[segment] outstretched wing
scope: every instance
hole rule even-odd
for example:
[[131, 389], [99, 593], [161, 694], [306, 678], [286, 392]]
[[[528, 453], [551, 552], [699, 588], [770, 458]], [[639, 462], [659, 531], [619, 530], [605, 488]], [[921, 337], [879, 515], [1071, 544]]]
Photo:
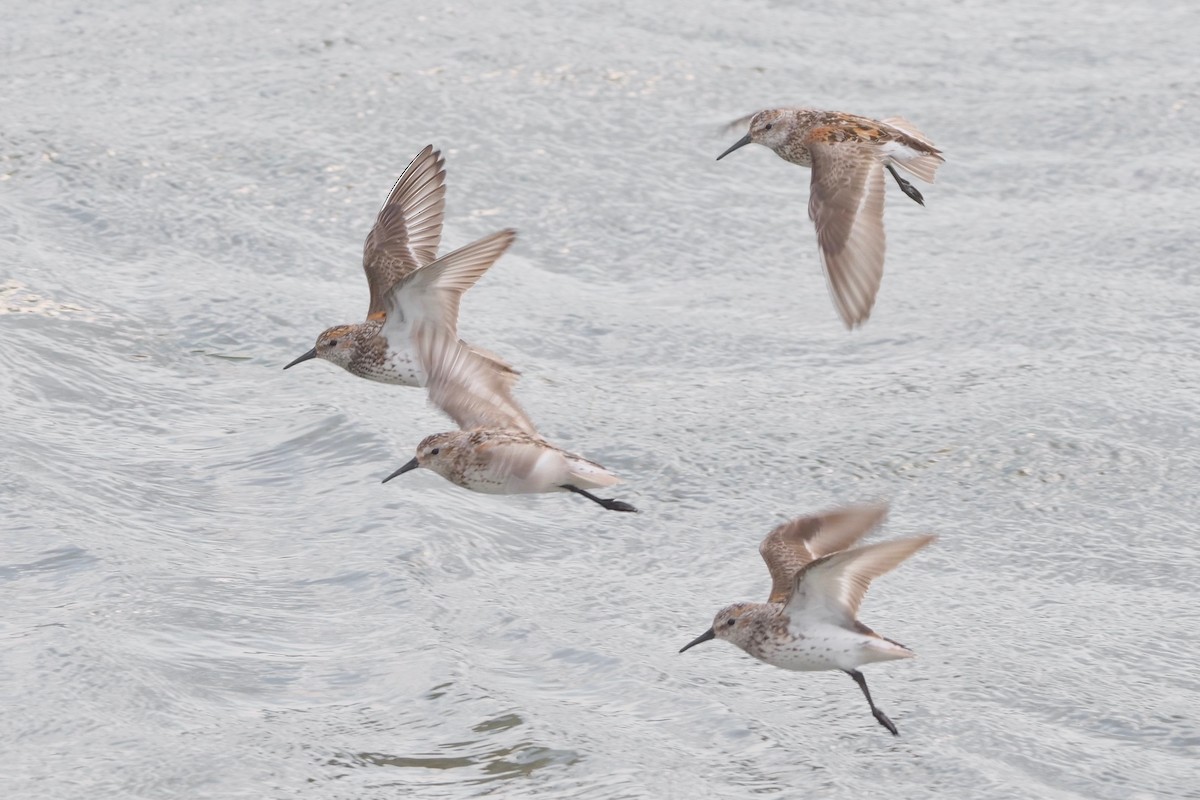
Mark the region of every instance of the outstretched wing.
[[872, 145], [851, 141], [837, 141], [835, 128], [813, 130], [811, 137], [812, 170], [809, 215], [815, 224], [820, 252], [836, 307], [847, 327], [852, 328], [866, 321], [870, 314], [882, 276], [885, 247], [885, 235], [883, 226], [884, 182], [883, 166]]
[[839, 552], [817, 559], [801, 570], [795, 578], [793, 590], [785, 605], [785, 610], [795, 626], [809, 622], [829, 622], [845, 626], [852, 625], [871, 580], [893, 569], [919, 549], [937, 539], [932, 534], [914, 537], [882, 542]]
[[533, 435], [537, 434], [536, 427], [511, 393], [516, 374], [470, 348], [442, 326], [423, 325], [414, 330], [414, 342], [420, 362], [426, 373], [429, 399], [464, 430], [487, 428], [517, 430]]
[[768, 602], [777, 603], [786, 602], [792, 591], [796, 575], [809, 563], [823, 556], [848, 548], [883, 521], [889, 511], [886, 503], [849, 506], [810, 516], [799, 517], [780, 525], [770, 532], [760, 545], [759, 551], [772, 577], [772, 588]]
[[441, 153], [428, 144], [410, 163], [390, 191], [364, 244], [363, 263], [370, 292], [369, 316], [385, 311], [385, 296], [398, 282], [415, 270], [433, 261], [440, 241], [444, 213], [445, 169]]
[[383, 306], [387, 316], [381, 333], [387, 336], [406, 336], [417, 327], [426, 323], [436, 324], [456, 333], [461, 296], [484, 274], [515, 240], [516, 231], [505, 229], [471, 243], [409, 273], [385, 295]]

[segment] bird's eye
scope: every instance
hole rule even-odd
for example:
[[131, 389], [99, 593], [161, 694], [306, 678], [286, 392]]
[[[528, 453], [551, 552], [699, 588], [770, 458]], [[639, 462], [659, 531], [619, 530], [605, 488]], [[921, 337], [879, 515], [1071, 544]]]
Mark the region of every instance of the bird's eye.
[[440, 448], [434, 448], [430, 451], [430, 455], [431, 455], [435, 456], [439, 454], [440, 450]]
[[338, 342], [338, 340], [336, 339], [332, 339], [327, 342], [328, 347], [333, 347], [337, 346]]
[[736, 623], [736, 619], [728, 619], [726, 623], [726, 627], [732, 626]]
[[769, 130], [773, 127], [773, 123], [769, 123], [764, 126], [764, 130]]

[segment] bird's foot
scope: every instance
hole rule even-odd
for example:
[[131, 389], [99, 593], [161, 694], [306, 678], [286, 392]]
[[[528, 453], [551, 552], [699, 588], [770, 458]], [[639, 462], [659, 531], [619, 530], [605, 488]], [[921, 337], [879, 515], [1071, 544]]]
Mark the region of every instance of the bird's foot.
[[873, 711], [874, 718], [893, 735], [898, 736], [898, 730], [894, 723], [880, 710], [876, 708]]
[[922, 193], [908, 181], [903, 181], [900, 187], [903, 192], [910, 198], [919, 204], [923, 206], [925, 205]]
[[638, 513], [637, 509], [631, 505], [620, 500], [598, 497], [588, 491], [570, 484], [562, 484], [560, 488], [583, 496], [609, 510], [624, 512]]
[[890, 163], [887, 168], [904, 194], [919, 204], [925, 206], [923, 195], [911, 182], [899, 175], [899, 174]]

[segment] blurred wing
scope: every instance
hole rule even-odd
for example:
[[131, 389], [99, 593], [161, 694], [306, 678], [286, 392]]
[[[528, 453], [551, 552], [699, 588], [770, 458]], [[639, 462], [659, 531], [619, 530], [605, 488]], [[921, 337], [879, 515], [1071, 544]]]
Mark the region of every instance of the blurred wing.
[[462, 294], [476, 282], [508, 248], [515, 239], [515, 231], [506, 229], [469, 244], [411, 272], [386, 293], [383, 306], [386, 316], [381, 332], [390, 341], [405, 342], [418, 327], [427, 326], [441, 327], [456, 335], [459, 307]]
[[812, 171], [809, 215], [815, 224], [820, 251], [835, 305], [847, 327], [852, 328], [868, 319], [882, 276], [885, 247], [885, 237], [883, 225], [884, 185], [883, 167], [871, 146], [847, 141], [822, 140], [822, 134], [829, 129], [817, 129], [811, 136]]
[[845, 507], [815, 515], [796, 518], [779, 526], [770, 532], [760, 545], [759, 551], [771, 574], [772, 588], [768, 602], [785, 603], [791, 594], [797, 573], [813, 560], [848, 548], [883, 521], [888, 511], [886, 503]]
[[544, 445], [530, 441], [501, 441], [492, 443], [485, 443], [476, 448], [476, 457], [486, 460], [492, 474], [507, 476], [514, 485], [530, 480], [545, 451]]
[[531, 420], [512, 395], [515, 373], [506, 370], [461, 342], [448, 329], [427, 325], [416, 329], [414, 339], [418, 357], [427, 376], [427, 387], [430, 401], [444, 412], [464, 430], [487, 428], [516, 430], [537, 436], [537, 431]]
[[385, 310], [385, 295], [395, 284], [416, 269], [433, 261], [439, 244], [444, 213], [445, 179], [444, 159], [428, 144], [409, 164], [388, 195], [364, 244], [363, 263], [370, 291], [369, 316]]
[[894, 568], [916, 551], [935, 540], [933, 534], [883, 542], [832, 554], [813, 561], [796, 576], [794, 588], [784, 610], [794, 622], [798, 620], [828, 622], [845, 626], [852, 624], [871, 581]]
[[745, 132], [751, 119], [759, 112], [755, 111], [734, 120], [724, 125], [722, 129], [722, 134], [726, 135], [738, 132]]
[[[736, 132], [745, 132], [749, 123], [759, 111], [755, 111], [738, 118], [726, 124], [722, 130], [723, 134], [728, 134]], [[803, 106], [771, 106], [772, 109], [789, 110], [799, 109]]]

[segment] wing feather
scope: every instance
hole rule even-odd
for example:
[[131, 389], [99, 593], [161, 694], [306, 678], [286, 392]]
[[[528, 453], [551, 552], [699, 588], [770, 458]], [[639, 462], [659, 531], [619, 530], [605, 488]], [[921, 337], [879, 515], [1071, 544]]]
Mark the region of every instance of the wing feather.
[[504, 369], [458, 340], [449, 330], [433, 325], [426, 325], [414, 330], [414, 341], [421, 364], [426, 373], [429, 400], [458, 424], [462, 430], [487, 429], [510, 429], [537, 436], [536, 427], [511, 393], [516, 374]]
[[809, 215], [815, 225], [823, 264], [836, 308], [846, 325], [851, 328], [863, 323], [869, 317], [882, 276], [886, 240], [883, 226], [884, 188], [883, 166], [870, 145], [829, 139], [821, 142], [819, 130], [813, 134], [818, 139], [810, 145], [813, 160]]
[[812, 561], [795, 576], [793, 590], [785, 605], [785, 611], [794, 622], [799, 618], [848, 626], [854, 623], [863, 598], [872, 580], [893, 569], [918, 550], [936, 539], [932, 534], [882, 542], [834, 553]]
[[407, 340], [418, 327], [429, 326], [444, 328], [456, 335], [461, 295], [476, 282], [508, 248], [515, 239], [515, 231], [507, 229], [490, 235], [454, 251], [408, 274], [385, 295], [383, 306], [386, 317], [380, 334], [387, 338], [399, 342]]
[[793, 589], [795, 577], [807, 564], [826, 555], [848, 548], [866, 534], [881, 524], [888, 512], [888, 504], [865, 504], [844, 507], [809, 516], [798, 517], [780, 525], [770, 532], [760, 545], [759, 551], [771, 575], [772, 587], [768, 602], [779, 603], [786, 602]]
[[369, 316], [384, 311], [386, 295], [398, 282], [417, 269], [433, 261], [440, 241], [444, 213], [445, 183], [445, 166], [441, 153], [428, 144], [408, 165], [389, 193], [364, 243], [363, 264], [370, 292]]

